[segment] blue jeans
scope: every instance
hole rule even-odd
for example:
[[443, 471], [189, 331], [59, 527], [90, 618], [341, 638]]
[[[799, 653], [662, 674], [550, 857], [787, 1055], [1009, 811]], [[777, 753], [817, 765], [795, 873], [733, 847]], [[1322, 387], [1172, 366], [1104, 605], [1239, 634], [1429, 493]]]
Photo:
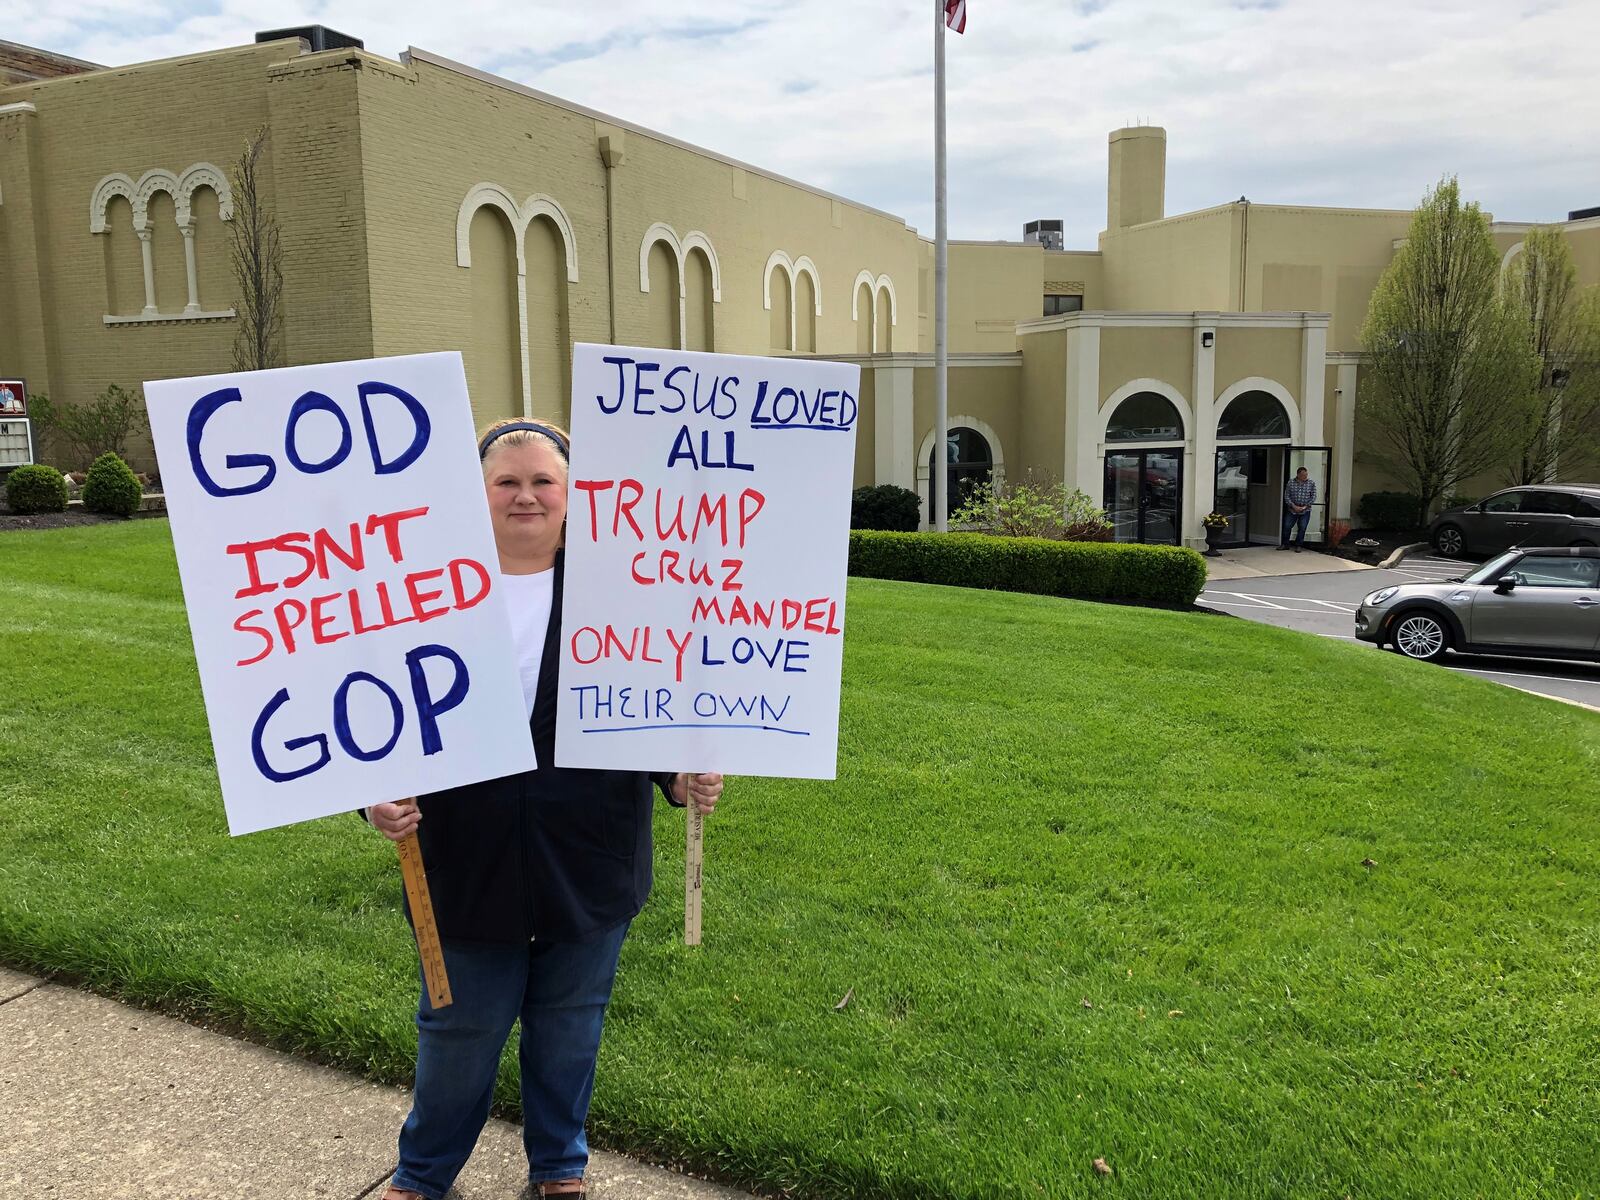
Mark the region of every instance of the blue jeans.
[[441, 1200], [465, 1165], [489, 1114], [501, 1053], [514, 1022], [521, 1018], [520, 1061], [525, 1144], [531, 1182], [581, 1177], [589, 1158], [584, 1126], [592, 1094], [605, 1010], [610, 998], [621, 947], [628, 926], [627, 922], [593, 942], [516, 945], [445, 944], [443, 951], [454, 1003], [435, 1011], [423, 987], [417, 1016], [418, 1052], [413, 1107], [401, 1130], [395, 1185]]
[[1290, 544], [1291, 532], [1294, 531], [1296, 544], [1303, 547], [1305, 534], [1308, 525], [1310, 514], [1309, 508], [1304, 512], [1298, 514], [1285, 507], [1284, 514], [1281, 544], [1285, 546]]

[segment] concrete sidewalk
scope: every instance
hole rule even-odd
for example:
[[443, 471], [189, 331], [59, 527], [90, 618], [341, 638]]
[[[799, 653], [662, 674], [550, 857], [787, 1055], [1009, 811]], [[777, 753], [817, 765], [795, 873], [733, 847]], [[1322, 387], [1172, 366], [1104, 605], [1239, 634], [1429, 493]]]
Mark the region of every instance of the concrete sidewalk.
[[[409, 1094], [84, 992], [0, 968], [0, 1194], [39, 1200], [207, 1200], [318, 1197], [353, 1200], [380, 1195], [393, 1166], [397, 1130], [409, 1108]], [[595, 1153], [590, 1164], [591, 1194], [603, 1200], [749, 1200], [746, 1194], [607, 1153]], [[510, 1200], [523, 1194], [527, 1173], [518, 1126], [493, 1120], [451, 1196], [466, 1200]]]
[[1271, 546], [1260, 546], [1219, 551], [1218, 557], [1207, 557], [1208, 577], [1211, 581], [1297, 574], [1310, 574], [1371, 569], [1372, 564], [1363, 564], [1308, 549], [1298, 554]]

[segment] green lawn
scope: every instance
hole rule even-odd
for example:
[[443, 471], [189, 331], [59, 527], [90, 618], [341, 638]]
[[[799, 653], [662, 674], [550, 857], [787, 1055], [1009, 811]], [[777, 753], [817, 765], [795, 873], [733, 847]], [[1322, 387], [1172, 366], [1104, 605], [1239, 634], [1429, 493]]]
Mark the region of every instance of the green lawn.
[[[1600, 716], [1361, 648], [1216, 617], [880, 582], [851, 581], [839, 782], [737, 780], [707, 834], [706, 945], [681, 946], [681, 815], [658, 814], [658, 891], [627, 943], [592, 1119], [598, 1140], [816, 1197], [1573, 1197], [1600, 1194]], [[166, 524], [0, 534], [0, 803], [0, 960], [84, 979], [96, 988], [398, 1081], [408, 1077], [416, 983], [392, 850], [352, 817], [228, 839]]]

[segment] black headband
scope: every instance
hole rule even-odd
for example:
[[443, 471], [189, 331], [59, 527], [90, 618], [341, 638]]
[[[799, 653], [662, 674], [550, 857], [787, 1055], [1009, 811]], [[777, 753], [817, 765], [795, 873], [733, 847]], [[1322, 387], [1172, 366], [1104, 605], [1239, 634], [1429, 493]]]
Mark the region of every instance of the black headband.
[[480, 460], [485, 458], [490, 447], [496, 440], [507, 434], [520, 431], [532, 432], [541, 435], [554, 444], [564, 461], [569, 461], [569, 446], [567, 440], [551, 429], [529, 422], [515, 422], [494, 430], [481, 441], [479, 446]]

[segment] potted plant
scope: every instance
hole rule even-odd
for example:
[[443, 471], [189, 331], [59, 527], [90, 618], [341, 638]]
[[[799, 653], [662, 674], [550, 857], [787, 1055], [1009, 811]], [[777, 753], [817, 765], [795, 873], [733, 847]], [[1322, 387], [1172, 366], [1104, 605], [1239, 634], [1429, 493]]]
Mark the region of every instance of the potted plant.
[[1367, 537], [1363, 537], [1355, 540], [1353, 544], [1359, 561], [1370, 562], [1381, 544], [1378, 540]]
[[1229, 526], [1229, 521], [1227, 517], [1219, 512], [1213, 510], [1204, 517], [1202, 523], [1204, 528], [1207, 545], [1206, 556], [1217, 556], [1219, 552], [1216, 547], [1222, 536]]

